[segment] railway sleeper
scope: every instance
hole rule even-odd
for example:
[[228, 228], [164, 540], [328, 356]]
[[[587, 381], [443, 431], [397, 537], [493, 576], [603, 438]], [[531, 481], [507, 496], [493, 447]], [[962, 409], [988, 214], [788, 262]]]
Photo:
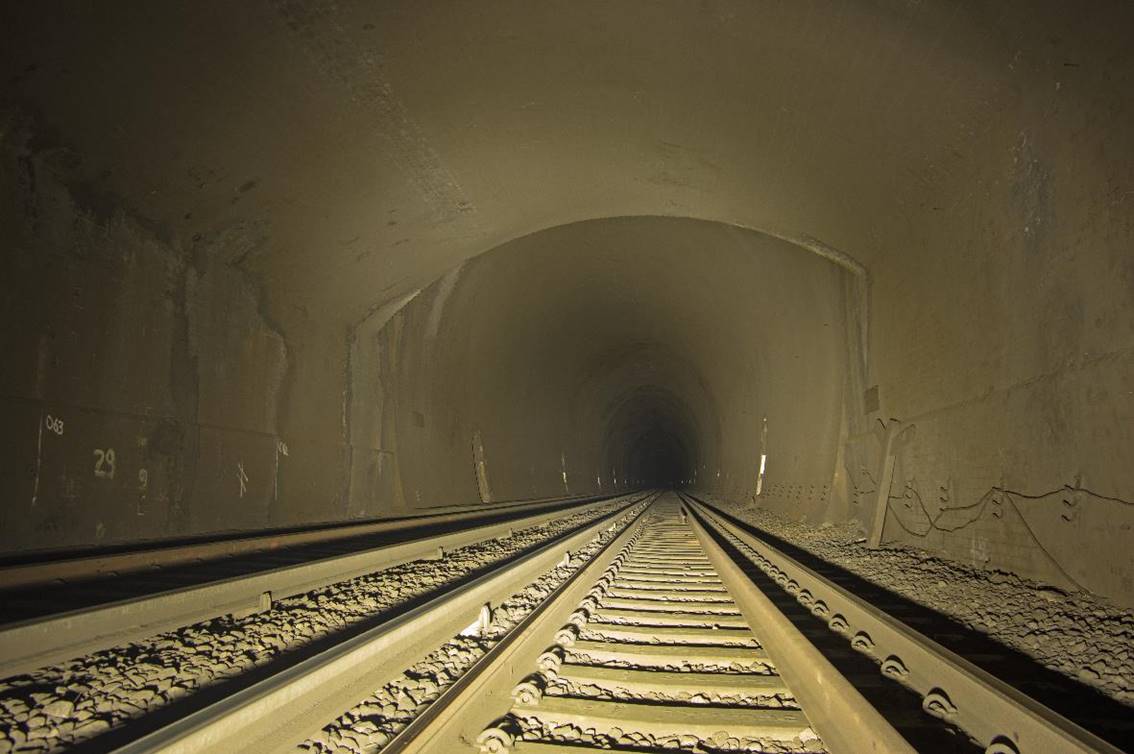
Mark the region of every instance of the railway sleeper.
[[676, 602], [687, 601], [713, 602], [733, 604], [732, 600], [724, 590], [701, 590], [693, 589], [679, 590], [669, 589], [665, 590], [649, 589], [641, 589], [630, 587], [611, 586], [608, 593], [612, 597], [629, 598], [652, 601]]
[[719, 577], [714, 574], [680, 574], [676, 575], [658, 572], [653, 570], [639, 570], [633, 571], [624, 566], [619, 573], [620, 579], [642, 583], [657, 583], [676, 586], [698, 584], [717, 586], [722, 585]]
[[663, 581], [640, 581], [627, 577], [619, 576], [611, 586], [620, 589], [631, 589], [639, 591], [686, 592], [726, 593], [726, 588], [718, 582], [712, 584], [701, 582], [687, 583], [670, 579]]
[[797, 710], [756, 709], [744, 707], [710, 707], [706, 706], [616, 702], [591, 699], [545, 696], [535, 705], [516, 704], [510, 714], [519, 722], [521, 729], [536, 730], [543, 739], [577, 741], [585, 736], [611, 738], [619, 743], [654, 745], [661, 739], [695, 739], [725, 745], [731, 738], [741, 744], [806, 742], [818, 739], [805, 715]]
[[568, 663], [585, 664], [599, 664], [617, 667], [632, 667], [662, 670], [730, 670], [736, 672], [772, 672], [774, 665], [762, 649], [749, 647], [695, 646], [632, 644], [612, 644], [581, 639], [566, 650], [564, 658]]
[[679, 567], [683, 569], [698, 568], [712, 570], [707, 558], [699, 555], [688, 555], [681, 553], [656, 554], [644, 553], [636, 549], [631, 555], [633, 564], [640, 566], [652, 567], [656, 566], [667, 567]]
[[759, 644], [749, 628], [686, 627], [680, 626], [643, 626], [589, 623], [580, 634], [580, 638], [587, 638], [622, 644], [624, 642], [643, 644], [655, 644], [664, 643], [684, 646], [695, 645], [755, 647]]
[[700, 612], [690, 612], [677, 610], [669, 611], [648, 611], [617, 608], [600, 607], [591, 613], [590, 620], [597, 623], [620, 624], [633, 624], [643, 626], [690, 626], [733, 628], [748, 628], [748, 624], [741, 615], [724, 615]]
[[700, 612], [739, 615], [741, 611], [730, 601], [673, 600], [646, 599], [623, 597], [610, 594], [602, 601], [602, 606], [636, 610], [651, 610], [661, 612], [671, 612], [677, 609], [684, 612], [696, 611]]
[[713, 580], [719, 579], [711, 567], [701, 566], [678, 567], [674, 566], [656, 567], [647, 567], [643, 565], [627, 564], [620, 569], [620, 573], [648, 576], [683, 577], [688, 578], [707, 578]]
[[696, 701], [698, 697], [708, 700], [740, 698], [751, 699], [775, 698], [782, 702], [794, 699], [783, 680], [777, 675], [738, 673], [677, 672], [574, 664], [569, 663], [561, 666], [557, 679], [558, 683], [574, 689], [596, 689], [614, 696], [627, 695], [654, 695], [680, 701]]

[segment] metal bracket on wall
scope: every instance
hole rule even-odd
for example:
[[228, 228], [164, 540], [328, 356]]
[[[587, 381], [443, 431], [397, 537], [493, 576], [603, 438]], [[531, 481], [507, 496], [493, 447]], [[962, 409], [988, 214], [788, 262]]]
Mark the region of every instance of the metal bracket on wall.
[[880, 546], [895, 468], [899, 436], [904, 436], [904, 441], [913, 437], [912, 432], [917, 427], [892, 418], [887, 422], [881, 422], [884, 429], [880, 473], [879, 471], [873, 517], [868, 540], [868, 547], [875, 550]]

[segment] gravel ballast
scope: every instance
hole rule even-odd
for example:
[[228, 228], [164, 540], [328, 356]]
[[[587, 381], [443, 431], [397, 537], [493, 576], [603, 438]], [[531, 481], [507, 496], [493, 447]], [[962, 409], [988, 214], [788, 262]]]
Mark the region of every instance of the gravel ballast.
[[447, 551], [441, 559], [414, 561], [281, 600], [266, 611], [238, 619], [227, 616], [206, 621], [0, 681], [0, 754], [12, 751], [58, 751], [112, 730], [202, 689], [264, 665], [283, 654], [377, 616], [408, 601], [434, 591], [552, 537], [596, 519], [627, 503], [626, 497], [605, 505], [515, 532], [510, 536]]
[[[403, 672], [401, 676], [349, 710], [304, 743], [302, 749], [319, 754], [376, 754], [416, 717], [429, 707], [450, 685], [578, 569], [604, 544], [617, 535], [631, 517], [625, 516], [617, 529], [604, 531], [585, 547], [571, 554], [568, 565], [555, 568], [506, 601], [496, 613], [483, 637], [458, 636]], [[717, 752], [823, 752], [823, 746], [810, 730], [801, 740], [791, 742], [734, 737], [722, 732], [706, 738], [695, 735], [658, 735], [630, 730], [620, 731], [615, 735], [572, 725], [542, 725], [537, 710], [530, 715], [512, 708], [505, 721], [519, 739], [654, 750], [661, 749], [709, 754]], [[569, 679], [556, 675], [545, 679], [544, 697], [580, 695], [610, 701], [651, 703], [668, 702], [697, 705], [751, 706], [765, 709], [798, 710], [798, 703], [789, 694], [699, 693], [681, 695], [657, 691], [634, 692], [576, 685]], [[674, 669], [692, 670], [688, 663], [677, 660]], [[573, 656], [572, 647], [566, 647], [565, 656]], [[770, 671], [769, 666], [758, 664], [761, 671]], [[751, 671], [753, 667], [746, 664], [742, 670]]]
[[322, 754], [356, 754], [377, 752], [424, 710], [490, 649], [609, 541], [618, 536], [640, 508], [636, 507], [618, 519], [617, 526], [602, 531], [585, 546], [571, 553], [567, 563], [556, 567], [505, 601], [494, 611], [487, 629], [479, 636], [457, 636], [404, 671], [400, 677], [389, 683], [330, 723], [300, 747], [305, 750]]

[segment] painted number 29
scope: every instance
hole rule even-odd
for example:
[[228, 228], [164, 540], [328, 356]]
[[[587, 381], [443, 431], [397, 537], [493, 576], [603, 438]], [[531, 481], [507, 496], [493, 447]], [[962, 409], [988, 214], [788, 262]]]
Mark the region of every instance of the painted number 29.
[[115, 475], [116, 463], [116, 454], [113, 448], [106, 449], [96, 449], [93, 451], [95, 458], [94, 471], [94, 475], [99, 478], [113, 479]]

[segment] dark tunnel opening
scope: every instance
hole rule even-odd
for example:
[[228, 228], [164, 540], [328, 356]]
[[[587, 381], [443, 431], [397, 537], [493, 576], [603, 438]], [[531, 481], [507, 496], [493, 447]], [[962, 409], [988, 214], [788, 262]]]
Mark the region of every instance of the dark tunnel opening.
[[692, 460], [694, 456], [687, 444], [679, 436], [659, 425], [654, 425], [644, 430], [643, 434], [630, 441], [625, 452], [625, 467], [628, 480], [632, 485], [650, 488], [676, 488], [686, 485], [691, 479], [695, 465]]
[[645, 384], [633, 387], [612, 409], [604, 442], [604, 467], [609, 469], [615, 483], [620, 475], [627, 483], [639, 488], [671, 488], [690, 483], [703, 453], [696, 443], [700, 433], [698, 421], [682, 398], [670, 390], [656, 385]]

